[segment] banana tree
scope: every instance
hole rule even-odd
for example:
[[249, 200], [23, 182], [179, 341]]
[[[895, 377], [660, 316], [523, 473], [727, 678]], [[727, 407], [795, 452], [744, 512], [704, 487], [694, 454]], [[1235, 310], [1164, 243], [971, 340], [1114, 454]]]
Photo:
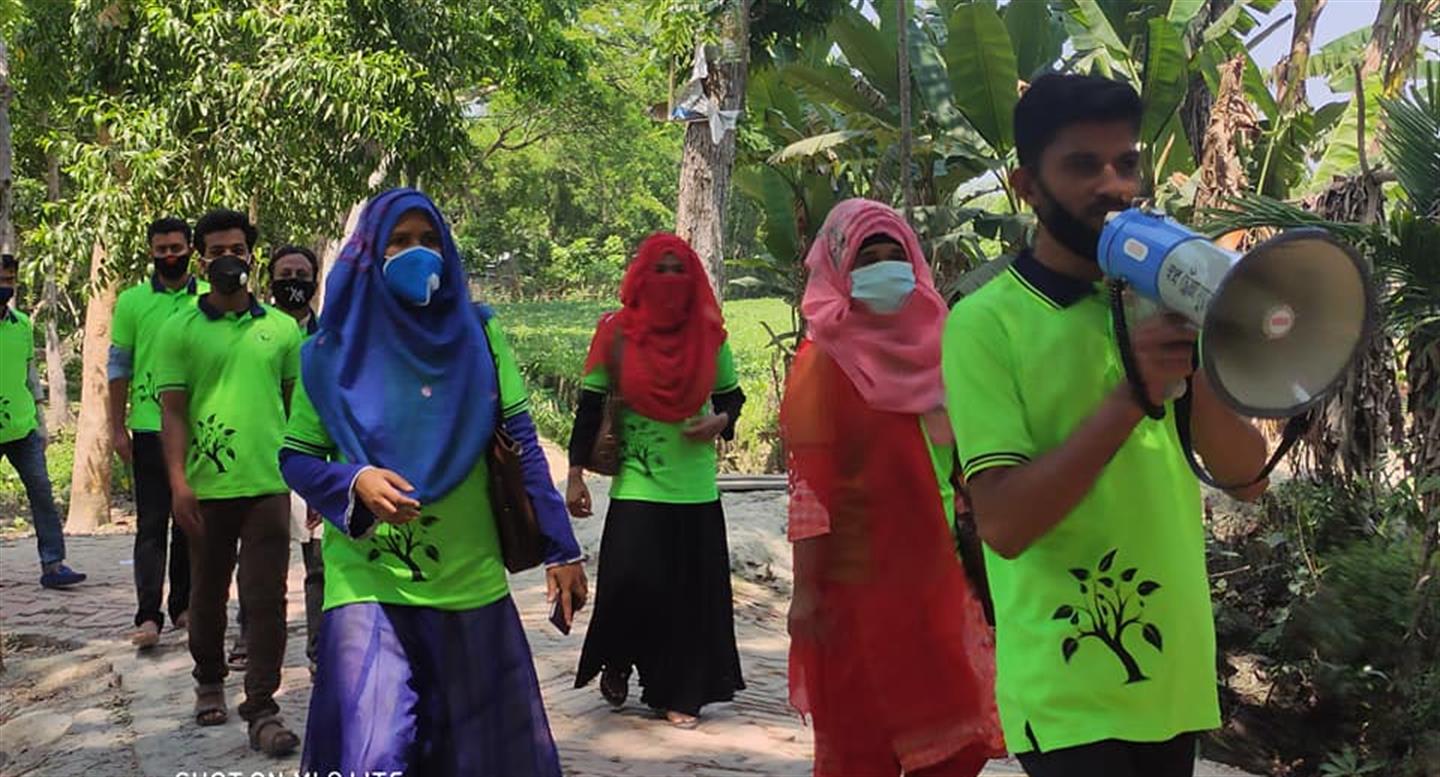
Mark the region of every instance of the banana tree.
[[[915, 103], [913, 160], [902, 176], [898, 154], [900, 83], [896, 75], [897, 39], [892, 0], [875, 3], [876, 23], [855, 8], [845, 8], [830, 24], [828, 37], [809, 50], [808, 56], [781, 63], [770, 77], [757, 77], [749, 99], [770, 105], [771, 114], [790, 116], [789, 122], [765, 121], [762, 129], [773, 150], [752, 162], [793, 183], [819, 169], [834, 182], [844, 178], [846, 192], [894, 202], [907, 177], [918, 191], [913, 219], [942, 277], [948, 268], [963, 269], [983, 259], [972, 222], [978, 214], [967, 201], [991, 188], [1006, 192], [1009, 212], [1017, 211], [1017, 203], [1008, 194], [1006, 167], [1011, 144], [1009, 114], [1017, 97], [1016, 56], [1002, 18], [989, 5], [944, 3], [927, 8], [909, 23], [910, 78], [905, 86]], [[1048, 49], [1031, 45], [1026, 51], [1027, 62], [1039, 62]], [[1020, 235], [1017, 218], [991, 234]], [[788, 223], [767, 222], [767, 229], [788, 229]], [[993, 175], [992, 183], [978, 188], [975, 181]], [[1012, 4], [1029, 12], [1030, 4]], [[1058, 37], [1051, 47], [1058, 57]], [[804, 126], [809, 133], [789, 131]], [[756, 188], [753, 180], [741, 188]]]
[[[1321, 226], [1359, 247], [1376, 268], [1386, 339], [1395, 341], [1404, 359], [1404, 374], [1409, 386], [1408, 420], [1410, 444], [1407, 456], [1416, 490], [1421, 496], [1422, 514], [1430, 516], [1428, 553], [1435, 551], [1435, 523], [1440, 505], [1440, 257], [1433, 249], [1440, 241], [1440, 63], [1430, 63], [1424, 85], [1415, 85], [1403, 97], [1378, 99], [1386, 128], [1380, 143], [1383, 164], [1395, 181], [1390, 218], [1363, 223], [1330, 221], [1297, 205], [1254, 194], [1234, 201], [1234, 210], [1219, 214], [1211, 227], [1218, 232], [1242, 229]], [[1373, 458], [1384, 451], [1368, 441], [1351, 439], [1383, 419], [1373, 418], [1385, 403], [1375, 397], [1367, 376], [1352, 379], [1329, 404], [1325, 431], [1339, 434], [1336, 463], [1319, 462], [1323, 471], [1339, 471], [1364, 478], [1379, 469]], [[1394, 376], [1400, 369], [1393, 354], [1387, 362], [1376, 366]], [[1356, 456], [1348, 452], [1358, 444], [1363, 450]], [[1350, 180], [1369, 180], [1369, 175]]]

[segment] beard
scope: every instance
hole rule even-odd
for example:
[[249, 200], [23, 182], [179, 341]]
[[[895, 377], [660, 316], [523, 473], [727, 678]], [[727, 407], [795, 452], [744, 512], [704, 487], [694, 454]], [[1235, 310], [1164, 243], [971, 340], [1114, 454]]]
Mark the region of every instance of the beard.
[[[1037, 218], [1050, 234], [1069, 250], [1093, 263], [1098, 263], [1098, 246], [1102, 229], [1092, 226], [1090, 220], [1075, 215], [1061, 204], [1037, 177], [1036, 183], [1042, 197], [1042, 203], [1035, 209]], [[1092, 220], [1097, 219], [1102, 223], [1106, 214], [1128, 208], [1129, 203], [1113, 198], [1103, 197], [1098, 199], [1087, 208], [1084, 215]]]

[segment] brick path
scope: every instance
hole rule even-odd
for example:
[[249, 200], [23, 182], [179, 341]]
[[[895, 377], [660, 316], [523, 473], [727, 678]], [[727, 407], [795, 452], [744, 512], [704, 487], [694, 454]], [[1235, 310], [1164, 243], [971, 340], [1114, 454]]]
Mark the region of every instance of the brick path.
[[[6, 656], [8, 671], [0, 677], [0, 777], [88, 777], [92, 775], [141, 775], [163, 777], [206, 772], [291, 773], [299, 757], [275, 761], [248, 750], [244, 726], [234, 711], [240, 700], [241, 677], [230, 676], [231, 723], [204, 730], [192, 724], [190, 662], [182, 632], [166, 631], [160, 648], [142, 657], [126, 641], [134, 611], [130, 535], [67, 538], [71, 564], [91, 576], [86, 584], [68, 593], [39, 589], [33, 537], [0, 541], [0, 632], [25, 644]], [[748, 689], [732, 704], [707, 708], [703, 725], [693, 732], [669, 728], [633, 705], [618, 713], [610, 711], [595, 687], [573, 690], [574, 668], [589, 616], [582, 613], [572, 636], [562, 637], [547, 623], [542, 575], [534, 571], [511, 579], [535, 656], [539, 677], [566, 774], [576, 777], [744, 777], [748, 775], [809, 775], [810, 731], [787, 709], [785, 609], [789, 559], [755, 563], [753, 548], [737, 548], [736, 625]], [[302, 728], [310, 690], [304, 648], [302, 569], [297, 552], [293, 552], [289, 583], [289, 641], [279, 701], [286, 719]], [[773, 497], [726, 497], [734, 547], [762, 541], [767, 552], [784, 542], [745, 527], [781, 507]], [[593, 554], [598, 547], [601, 519], [575, 523], [582, 543]], [[986, 775], [1020, 775], [1015, 764], [996, 762]], [[1240, 773], [1206, 764], [1199, 777], [1223, 777]], [[597, 490], [597, 514], [603, 515], [604, 490]]]

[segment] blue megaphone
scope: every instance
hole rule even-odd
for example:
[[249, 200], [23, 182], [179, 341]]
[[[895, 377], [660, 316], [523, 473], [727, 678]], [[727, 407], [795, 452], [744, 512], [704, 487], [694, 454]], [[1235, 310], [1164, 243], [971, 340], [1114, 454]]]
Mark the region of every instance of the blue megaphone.
[[1125, 282], [1139, 295], [1190, 320], [1200, 331], [1201, 367], [1222, 399], [1236, 411], [1252, 417], [1285, 418], [1295, 416], [1322, 400], [1345, 375], [1374, 326], [1375, 298], [1367, 267], [1354, 250], [1322, 229], [1292, 229], [1242, 254], [1227, 250], [1162, 214], [1148, 209], [1134, 208], [1108, 215], [1097, 253], [1105, 276]]

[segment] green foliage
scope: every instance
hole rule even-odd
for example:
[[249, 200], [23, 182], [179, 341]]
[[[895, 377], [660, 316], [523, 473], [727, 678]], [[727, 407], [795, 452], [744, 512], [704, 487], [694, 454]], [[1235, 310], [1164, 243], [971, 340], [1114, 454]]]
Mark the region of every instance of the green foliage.
[[123, 4], [80, 0], [35, 5], [36, 12], [17, 21], [17, 39], [27, 41], [18, 103], [39, 105], [36, 136], [20, 136], [22, 176], [42, 180], [44, 156], [54, 155], [62, 168], [61, 193], [21, 235], [34, 252], [55, 265], [83, 260], [98, 245], [108, 258], [102, 278], [135, 277], [141, 270], [145, 221], [163, 214], [192, 217], [219, 204], [255, 213], [265, 241], [314, 242], [338, 230], [337, 216], [368, 191], [368, 179], [377, 168], [389, 172], [388, 182], [440, 176], [469, 150], [463, 113], [474, 91], [514, 84], [544, 94], [578, 68], [581, 52], [564, 34], [569, 0], [492, 3], [484, 14], [457, 0], [426, 0], [422, 2], [315, 0], [274, 9], [268, 1], [148, 0]]
[[488, 97], [483, 112], [469, 121], [469, 134], [478, 152], [437, 191], [454, 226], [458, 244], [472, 272], [486, 275], [488, 291], [514, 297], [584, 295], [615, 288], [615, 257], [624, 258], [648, 232], [673, 228], [678, 169], [683, 131], [678, 126], [654, 123], [647, 114], [648, 106], [665, 99], [663, 81], [645, 77], [646, 57], [654, 45], [654, 26], [645, 20], [641, 0], [594, 4], [582, 12], [574, 43], [590, 52], [583, 75], [542, 96], [504, 89]]
[[[1278, 722], [1294, 718], [1297, 729], [1280, 733], [1264, 746], [1292, 761], [1298, 757], [1312, 769], [1328, 765], [1334, 774], [1359, 774], [1379, 764], [1379, 774], [1420, 777], [1437, 742], [1431, 733], [1440, 725], [1440, 706], [1433, 693], [1440, 676], [1440, 601], [1418, 589], [1424, 519], [1419, 513], [1413, 481], [1404, 480], [1382, 488], [1361, 483], [1292, 480], [1275, 487], [1265, 501], [1264, 514], [1245, 531], [1211, 539], [1210, 558], [1219, 642], [1224, 653], [1253, 657], [1274, 687], [1266, 704], [1268, 717]], [[1350, 748], [1333, 748], [1336, 742], [1352, 743]]]
[[1014, 144], [1012, 116], [1018, 97], [1016, 86], [1018, 80], [1016, 58], [1009, 32], [994, 9], [980, 4], [970, 4], [956, 9], [949, 21], [946, 60], [950, 65], [951, 85], [955, 102], [970, 124], [1000, 156], [1006, 154]]

